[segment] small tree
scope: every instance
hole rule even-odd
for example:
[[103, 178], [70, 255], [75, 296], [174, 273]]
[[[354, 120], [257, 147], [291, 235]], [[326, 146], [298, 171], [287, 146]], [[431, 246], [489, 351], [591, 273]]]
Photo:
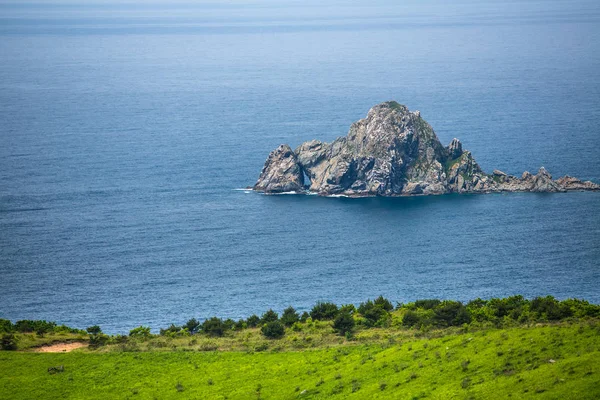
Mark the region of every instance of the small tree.
[[[389, 312], [383, 307], [387, 307], [389, 305], [384, 301], [374, 302], [370, 300], [360, 304], [358, 308], [358, 312], [365, 318], [365, 325], [371, 327], [377, 325], [384, 325], [388, 322], [389, 316]], [[391, 306], [391, 303], [388, 304]]]
[[235, 324], [233, 329], [237, 331], [239, 331], [245, 329], [247, 326], [246, 321], [242, 320], [244, 319], [239, 319]]
[[173, 336], [180, 332], [181, 332], [182, 328], [181, 326], [178, 326], [174, 324], [171, 324], [168, 328], [164, 329], [161, 328], [160, 331], [160, 335], [163, 336]]
[[308, 312], [304, 311], [301, 316], [300, 318], [300, 322], [304, 323], [306, 322], [309, 317], [310, 319], [310, 314]]
[[284, 336], [285, 330], [284, 325], [279, 321], [273, 321], [271, 322], [265, 323], [261, 329], [262, 334], [266, 337], [270, 339], [276, 339], [280, 338]]
[[17, 340], [14, 334], [12, 333], [7, 333], [3, 334], [0, 340], [0, 349], [5, 350], [16, 350], [17, 348]]
[[300, 318], [298, 314], [295, 309], [291, 306], [287, 308], [286, 308], [283, 313], [281, 318], [281, 322], [286, 326], [292, 326], [295, 322], [299, 321]]
[[102, 332], [101, 328], [97, 325], [95, 325], [87, 328], [86, 331], [91, 335], [97, 335], [102, 333]]
[[0, 319], [0, 332], [7, 332], [5, 333], [12, 332], [14, 329], [14, 327], [11, 321], [9, 320], [4, 319]]
[[90, 337], [89, 346], [92, 348], [97, 348], [106, 344], [109, 338], [108, 336], [103, 334], [101, 329], [98, 325], [94, 325], [87, 328], [86, 330]]
[[345, 312], [350, 314], [351, 315], [355, 313], [356, 312], [356, 308], [354, 304], [344, 304], [346, 305], [342, 305], [339, 310], [339, 313], [343, 313]]
[[259, 325], [260, 321], [260, 317], [259, 317], [255, 314], [251, 315], [246, 321], [247, 327], [252, 328], [256, 327]]
[[278, 314], [271, 309], [270, 309], [262, 315], [261, 319], [261, 323], [264, 324], [271, 322], [277, 321], [279, 318]]
[[184, 326], [188, 331], [191, 335], [197, 334], [200, 329], [200, 322], [194, 318], [193, 318], [189, 320], [188, 320]]
[[344, 336], [349, 332], [351, 333], [355, 325], [355, 321], [351, 314], [347, 312], [340, 312], [336, 317], [333, 324], [333, 327], [340, 335]]
[[317, 302], [311, 311], [310, 315], [313, 320], [333, 320], [337, 316], [338, 312], [338, 308], [336, 304], [328, 302]]
[[225, 329], [224, 323], [222, 319], [216, 317], [212, 317], [212, 318], [205, 320], [202, 326], [202, 331], [211, 336], [223, 336]]
[[140, 326], [130, 330], [129, 335], [132, 338], [136, 338], [140, 339], [145, 340], [151, 337], [151, 328], [149, 327]]
[[440, 327], [457, 326], [471, 322], [471, 317], [467, 310], [461, 302], [451, 301], [447, 300], [435, 307], [433, 320], [436, 325]]
[[375, 299], [374, 303], [375, 305], [380, 307], [386, 311], [388, 312], [392, 311], [394, 307], [390, 300], [387, 299], [380, 295], [379, 297]]
[[407, 310], [403, 317], [402, 322], [403, 325], [407, 327], [412, 327], [420, 323], [420, 317], [418, 313], [414, 311], [410, 310]]

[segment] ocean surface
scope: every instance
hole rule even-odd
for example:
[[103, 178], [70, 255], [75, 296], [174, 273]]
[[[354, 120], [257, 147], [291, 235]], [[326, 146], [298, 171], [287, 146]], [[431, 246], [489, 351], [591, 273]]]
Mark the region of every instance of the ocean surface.
[[392, 99], [421, 112], [445, 145], [457, 136], [487, 172], [497, 169], [516, 175], [544, 166], [555, 176], [570, 175], [600, 183], [600, 1], [327, 1], [270, 1], [190, 3], [23, 2], [0, 0], [0, 319], [49, 319], [82, 328], [98, 323], [108, 333], [123, 333], [140, 324], [156, 328], [212, 316], [239, 318], [290, 305], [306, 311], [318, 300], [355, 304], [381, 294], [399, 303], [425, 298], [468, 300], [510, 295], [576, 297], [600, 303], [600, 193], [457, 195], [435, 197], [347, 199], [312, 196], [267, 196], [238, 189], [254, 184], [269, 152], [283, 142], [294, 147], [311, 138], [329, 141], [346, 134], [351, 123], [364, 116], [372, 105]]

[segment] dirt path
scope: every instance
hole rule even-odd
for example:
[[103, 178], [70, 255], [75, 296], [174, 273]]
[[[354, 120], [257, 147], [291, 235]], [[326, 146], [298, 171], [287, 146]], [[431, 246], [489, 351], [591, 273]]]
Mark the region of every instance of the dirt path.
[[35, 348], [35, 352], [69, 352], [73, 350], [81, 348], [88, 347], [88, 343], [74, 342], [72, 343], [60, 343], [49, 345], [43, 346], [36, 349]]

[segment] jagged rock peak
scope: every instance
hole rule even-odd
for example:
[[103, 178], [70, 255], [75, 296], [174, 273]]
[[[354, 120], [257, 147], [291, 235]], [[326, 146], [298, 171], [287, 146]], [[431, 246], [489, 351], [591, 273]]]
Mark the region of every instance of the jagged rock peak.
[[489, 175], [483, 172], [469, 151], [464, 150], [460, 141], [455, 137], [447, 147], [442, 146], [433, 129], [421, 116], [418, 111], [412, 112], [405, 106], [391, 100], [372, 107], [364, 118], [355, 122], [351, 125], [347, 136], [338, 138], [330, 143], [313, 140], [303, 143], [294, 151], [286, 144], [271, 152], [253, 189], [267, 193], [277, 193], [304, 190], [306, 184], [308, 191], [324, 195], [341, 194], [349, 196], [392, 196], [458, 193], [483, 193], [509, 191], [556, 192], [571, 190], [600, 190], [600, 185], [568, 177], [552, 180], [552, 176], [542, 167], [535, 176], [526, 171], [519, 179], [498, 170]]
[[463, 152], [462, 145], [462, 143], [456, 138], [454, 138], [451, 142], [447, 148], [449, 155], [450, 159], [455, 159], [461, 156]]
[[283, 144], [270, 153], [265, 163], [258, 180], [254, 187], [254, 190], [270, 193], [279, 193], [297, 191], [303, 190], [303, 185], [304, 177], [301, 168], [298, 163], [298, 158], [289, 145]]

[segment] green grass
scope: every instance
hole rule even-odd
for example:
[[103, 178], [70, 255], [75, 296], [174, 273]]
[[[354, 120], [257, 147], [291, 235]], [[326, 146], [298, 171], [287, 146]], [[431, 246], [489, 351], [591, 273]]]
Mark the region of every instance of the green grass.
[[[157, 338], [137, 345], [141, 352], [126, 352], [116, 344], [97, 351], [84, 350], [63, 354], [0, 351], [0, 397], [12, 399], [105, 399], [109, 398], [154, 399], [323, 399], [327, 398], [376, 399], [600, 399], [600, 324], [596, 319], [583, 322], [568, 322], [502, 329], [488, 328], [472, 332], [456, 328], [425, 333], [379, 328], [359, 332], [354, 342], [332, 336], [325, 324], [295, 335], [310, 335], [317, 344], [301, 350], [293, 348], [295, 332], [288, 332], [283, 340], [263, 341], [269, 345], [266, 351], [198, 351], [198, 338]], [[237, 348], [230, 343], [261, 340], [255, 330], [237, 332], [233, 337], [209, 339], [219, 348]], [[154, 340], [166, 340], [170, 345], [148, 351], [148, 344]], [[64, 372], [49, 374], [48, 368], [64, 365]]]

